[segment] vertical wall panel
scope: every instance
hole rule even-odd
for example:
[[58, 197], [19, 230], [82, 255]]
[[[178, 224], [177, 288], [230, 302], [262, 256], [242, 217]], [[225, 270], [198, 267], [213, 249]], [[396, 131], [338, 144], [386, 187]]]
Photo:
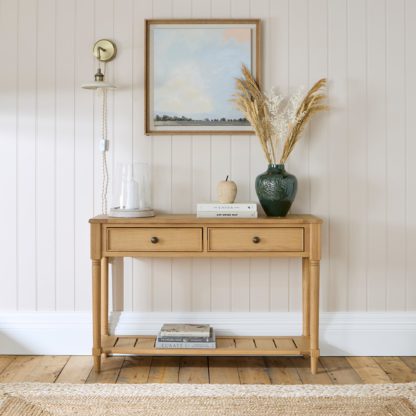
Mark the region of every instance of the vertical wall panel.
[[3, 231], [0, 235], [0, 247], [4, 259], [0, 276], [1, 289], [0, 294], [0, 305], [3, 310], [17, 310], [17, 286], [18, 280], [17, 273], [18, 269], [17, 264], [18, 249], [17, 230], [17, 210], [18, 198], [17, 191], [18, 167], [17, 163], [18, 153], [18, 118], [19, 114], [18, 97], [19, 85], [18, 80], [19, 62], [18, 55], [20, 22], [19, 21], [19, 2], [14, 0], [0, 1], [0, 35], [4, 42], [3, 60], [9, 64], [3, 66], [0, 81], [0, 121], [1, 129], [0, 140], [2, 147], [0, 154], [0, 184], [2, 191], [4, 203], [0, 204], [0, 211], [3, 218], [7, 218], [3, 225]]
[[187, 259], [172, 259], [172, 311], [187, 311], [191, 310], [192, 300], [191, 296], [192, 294], [192, 264], [191, 260]]
[[191, 280], [192, 278], [191, 286], [192, 294], [191, 303], [191, 307], [192, 311], [200, 311], [205, 312], [210, 311], [211, 305], [211, 260], [207, 259], [193, 259], [191, 267]]
[[[348, 59], [347, 63], [348, 79], [348, 164], [349, 186], [348, 225], [349, 223], [348, 245], [348, 310], [355, 311], [366, 310], [366, 286], [367, 252], [367, 222], [366, 216], [356, 214], [365, 212], [367, 205], [367, 189], [366, 185], [367, 171], [367, 146], [366, 123], [366, 99], [367, 95], [366, 74], [366, 3], [360, 0], [348, 0], [347, 7], [347, 25]], [[332, 136], [327, 139], [332, 140]]]
[[37, 135], [37, 91], [36, 87], [37, 39], [37, 6], [35, 2], [27, 0], [19, 2], [19, 8], [18, 55], [19, 62], [18, 75], [18, 104], [17, 145], [17, 198], [18, 202], [17, 211], [17, 238], [18, 260], [17, 264], [18, 292], [18, 309], [23, 310], [32, 310], [37, 308], [36, 289], [37, 285], [36, 260], [37, 251], [36, 242], [37, 238], [36, 219], [36, 153], [38, 136]]
[[367, 187], [368, 203], [367, 207], [368, 235], [368, 249], [367, 303], [369, 311], [386, 310], [386, 285], [387, 277], [386, 268], [387, 264], [386, 201], [387, 196], [386, 189], [386, 168], [387, 164], [386, 147], [387, 132], [386, 127], [386, 105], [387, 101], [386, 90], [386, 16], [385, 3], [373, 0], [368, 0], [367, 5], [367, 113], [368, 155], [367, 162], [368, 174]]
[[406, 61], [404, 80], [406, 88], [405, 103], [405, 117], [406, 157], [405, 161], [406, 169], [406, 305], [406, 309], [412, 311], [416, 309], [416, 218], [414, 214], [416, 210], [416, 165], [413, 160], [416, 154], [416, 125], [414, 121], [414, 114], [416, 114], [416, 78], [414, 75], [416, 72], [416, 49], [414, 46], [414, 40], [416, 37], [416, 25], [414, 24], [416, 17], [416, 3], [411, 0], [406, 0], [405, 5], [405, 20], [404, 24], [405, 32], [405, 49]]
[[347, 9], [345, 0], [339, 0], [328, 3], [328, 74], [330, 81], [329, 89], [331, 110], [328, 115], [329, 131], [329, 168], [331, 173], [329, 182], [330, 196], [329, 204], [330, 212], [329, 254], [330, 260], [330, 278], [328, 283], [329, 295], [329, 310], [347, 310], [348, 264], [348, 224], [346, 220], [348, 216], [348, 194], [350, 185], [348, 171], [348, 144], [347, 129], [348, 123], [346, 110], [348, 105], [347, 90], [347, 74], [346, 70], [348, 61], [347, 52]]
[[75, 118], [75, 87], [74, 59], [68, 60], [68, 56], [73, 56], [75, 52], [75, 39], [76, 3], [59, 0], [56, 4], [56, 47], [55, 58], [56, 80], [56, 208], [56, 310], [73, 310], [75, 305], [74, 296], [74, 188], [74, 179], [75, 157], [74, 152]]
[[55, 310], [55, 197], [55, 127], [53, 117], [55, 109], [55, 2], [51, 0], [39, 0], [38, 5], [37, 44], [37, 66], [36, 70], [37, 78], [37, 119], [36, 188], [37, 264], [37, 307], [41, 310]]
[[94, 93], [89, 90], [82, 89], [81, 85], [92, 80], [94, 68], [91, 47], [95, 41], [94, 34], [94, 27], [90, 24], [94, 19], [94, 0], [77, 0], [76, 5], [77, 12], [75, 26], [75, 84], [74, 88], [75, 94], [75, 197], [74, 205], [75, 211], [75, 310], [84, 310], [89, 309], [91, 304], [91, 285], [87, 278], [90, 267], [89, 251], [90, 247], [89, 241], [90, 233], [88, 220], [93, 214], [94, 194], [96, 193], [93, 182], [94, 174], [94, 166], [92, 162], [94, 157], [94, 131], [92, 122], [94, 114]]
[[387, 195], [386, 210], [387, 234], [387, 251], [388, 255], [386, 268], [387, 278], [387, 310], [404, 310], [406, 298], [406, 268], [405, 231], [406, 165], [405, 160], [406, 156], [405, 139], [405, 95], [404, 72], [405, 65], [404, 18], [404, 0], [394, 1], [388, 0], [386, 12], [386, 93], [388, 99], [386, 103], [386, 133], [387, 137], [386, 152], [387, 159], [386, 174], [387, 180], [386, 191]]

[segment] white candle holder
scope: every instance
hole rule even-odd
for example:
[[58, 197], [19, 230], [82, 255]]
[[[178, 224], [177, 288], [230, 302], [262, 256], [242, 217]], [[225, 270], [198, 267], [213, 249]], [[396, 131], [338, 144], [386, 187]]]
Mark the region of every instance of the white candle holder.
[[150, 169], [148, 164], [142, 163], [118, 163], [113, 183], [113, 201], [110, 213], [110, 217], [151, 217], [155, 215], [154, 211], [151, 207], [151, 190]]

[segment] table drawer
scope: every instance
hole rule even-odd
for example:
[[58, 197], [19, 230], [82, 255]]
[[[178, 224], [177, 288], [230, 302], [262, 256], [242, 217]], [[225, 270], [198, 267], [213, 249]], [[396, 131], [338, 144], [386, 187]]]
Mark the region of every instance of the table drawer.
[[271, 228], [267, 227], [257, 228], [250, 228], [209, 228], [208, 241], [209, 251], [220, 251], [227, 252], [231, 251], [254, 252], [258, 251], [277, 252], [300, 252], [304, 251], [304, 228]]
[[180, 252], [184, 251], [193, 252], [198, 252], [202, 251], [202, 228], [148, 228], [129, 228], [107, 228], [107, 251], [122, 252]]

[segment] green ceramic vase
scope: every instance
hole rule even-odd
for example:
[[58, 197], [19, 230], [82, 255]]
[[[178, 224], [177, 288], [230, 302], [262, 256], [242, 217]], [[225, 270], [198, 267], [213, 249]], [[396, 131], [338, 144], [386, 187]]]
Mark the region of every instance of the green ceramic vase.
[[286, 216], [295, 198], [297, 190], [297, 180], [295, 176], [287, 172], [286, 172], [284, 164], [269, 164], [267, 171], [257, 176], [255, 183], [255, 188], [259, 201], [267, 216], [282, 217]]

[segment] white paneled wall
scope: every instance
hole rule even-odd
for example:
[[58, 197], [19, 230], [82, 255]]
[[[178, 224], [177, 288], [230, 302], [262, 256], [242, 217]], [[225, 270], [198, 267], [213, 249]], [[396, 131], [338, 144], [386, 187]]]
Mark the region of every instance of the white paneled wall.
[[[107, 66], [108, 78], [120, 87], [109, 95], [110, 168], [122, 161], [149, 162], [153, 170], [153, 207], [163, 212], [195, 212], [196, 202], [215, 199], [216, 183], [228, 174], [239, 184], [239, 201], [256, 200], [253, 179], [267, 167], [255, 136], [177, 136], [145, 137], [143, 131], [144, 18], [262, 18], [263, 81], [266, 88], [276, 85], [286, 93], [301, 84], [308, 86], [322, 76], [328, 76], [330, 112], [313, 121], [288, 164], [288, 170], [298, 176], [300, 188], [292, 211], [302, 213], [310, 212], [323, 217], [322, 308], [327, 311], [416, 311], [416, 147], [416, 25], [416, 2], [412, 0], [17, 0], [0, 0], [0, 37], [2, 41], [2, 60], [0, 74], [0, 175], [2, 232], [0, 242], [3, 263], [0, 278], [0, 311], [88, 311], [90, 303], [89, 229], [87, 219], [100, 212], [101, 161], [98, 147], [100, 112], [98, 99], [79, 86], [92, 78], [96, 65], [90, 49], [96, 39], [107, 37], [117, 41], [118, 58]], [[124, 292], [124, 309], [130, 311], [231, 311], [235, 312], [296, 311], [300, 306], [300, 264], [297, 260], [239, 259], [171, 259], [149, 260], [127, 259], [124, 263], [124, 284], [118, 275], [113, 282], [119, 299]], [[123, 270], [123, 265], [115, 261], [113, 270]]]

